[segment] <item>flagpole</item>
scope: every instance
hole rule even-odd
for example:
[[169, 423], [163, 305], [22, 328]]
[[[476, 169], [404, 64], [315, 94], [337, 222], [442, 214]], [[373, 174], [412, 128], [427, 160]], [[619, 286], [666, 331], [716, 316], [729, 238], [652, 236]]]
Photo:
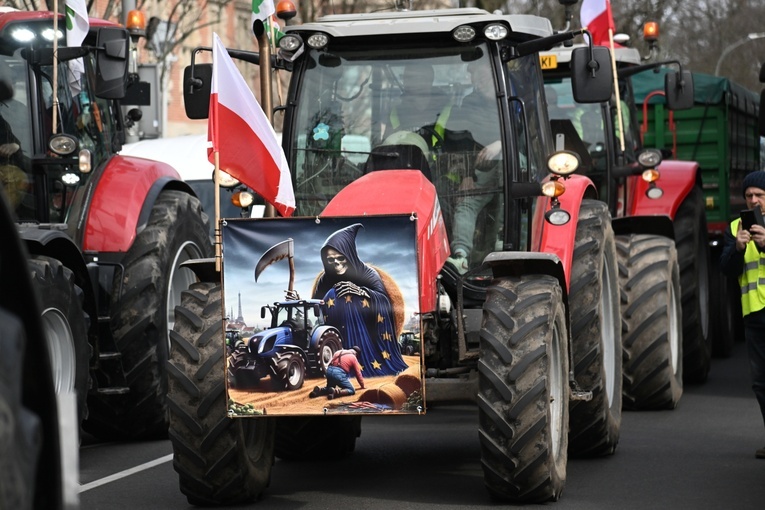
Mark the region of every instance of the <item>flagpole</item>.
[[619, 128], [619, 134], [621, 153], [624, 154], [625, 150], [625, 138], [623, 121], [621, 104], [617, 69], [615, 57], [615, 49], [613, 29], [610, 26], [608, 30], [611, 55], [611, 59], [615, 93], [617, 113], [617, 120]]
[[[270, 45], [264, 21], [258, 20], [253, 27], [258, 42], [259, 50], [259, 60], [261, 91], [261, 102], [262, 108], [270, 125], [273, 126], [273, 104], [271, 92], [271, 76]], [[264, 217], [275, 217], [276, 213], [273, 205], [267, 202], [265, 208]]]
[[220, 212], [220, 170], [219, 151], [215, 150], [214, 153], [214, 206], [215, 228], [215, 267], [217, 272], [220, 273], [222, 264], [222, 243], [220, 225], [220, 221], [221, 217]]
[[54, 13], [53, 20], [53, 72], [52, 81], [53, 85], [52, 106], [52, 134], [57, 134], [58, 95], [57, 83], [58, 81], [58, 59], [57, 55], [58, 45], [58, 0], [54, 0], [53, 9]]

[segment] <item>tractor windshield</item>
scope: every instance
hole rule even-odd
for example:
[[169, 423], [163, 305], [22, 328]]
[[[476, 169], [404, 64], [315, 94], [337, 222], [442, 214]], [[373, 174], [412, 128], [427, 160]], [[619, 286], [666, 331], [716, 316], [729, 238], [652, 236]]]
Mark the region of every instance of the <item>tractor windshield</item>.
[[17, 216], [21, 220], [49, 223], [67, 224], [67, 230], [74, 236], [88, 178], [95, 172], [81, 173], [78, 167], [77, 150], [69, 157], [56, 156], [48, 150], [47, 143], [53, 131], [53, 108], [56, 107], [56, 133], [65, 133], [77, 139], [80, 149], [90, 149], [93, 171], [108, 158], [116, 132], [110, 103], [94, 96], [92, 79], [95, 75], [93, 55], [81, 58], [83, 72], [74, 72], [75, 61], [58, 63], [58, 105], [53, 105], [53, 65], [33, 65], [25, 59], [29, 54], [22, 48], [14, 49], [2, 47], [0, 51], [0, 72], [14, 87], [14, 97], [0, 105], [2, 120], [0, 131], [0, 172], [2, 181]]
[[[621, 149], [619, 121], [616, 108], [605, 110], [606, 104], [581, 104], [574, 101], [570, 77], [560, 78], [546, 78], [545, 85], [548, 107], [548, 113], [554, 138], [564, 144], [564, 148], [578, 153], [582, 161], [582, 173], [588, 175], [599, 188], [603, 186], [608, 164], [606, 159], [608, 153], [621, 154]], [[636, 150], [639, 146], [637, 127], [634, 121], [636, 117], [632, 92], [626, 82], [622, 81], [620, 85], [621, 112], [622, 122], [626, 127], [624, 153], [626, 162], [634, 162], [636, 158]], [[613, 129], [613, 136], [606, 136], [606, 129]], [[604, 121], [608, 117], [608, 127]], [[608, 148], [609, 143], [614, 146]]]
[[500, 110], [493, 69], [485, 45], [471, 47], [350, 49], [307, 54], [291, 143], [292, 168], [296, 182], [297, 215], [317, 216], [335, 195], [352, 181], [373, 170], [413, 168], [421, 170], [436, 187], [448, 232], [470, 238], [466, 243], [472, 246], [476, 222], [465, 222], [461, 232], [455, 229], [455, 209], [461, 201], [475, 202], [475, 214], [482, 213], [484, 220], [477, 226], [490, 226], [482, 232], [485, 248], [493, 249], [500, 238], [504, 219], [503, 184], [505, 172]]

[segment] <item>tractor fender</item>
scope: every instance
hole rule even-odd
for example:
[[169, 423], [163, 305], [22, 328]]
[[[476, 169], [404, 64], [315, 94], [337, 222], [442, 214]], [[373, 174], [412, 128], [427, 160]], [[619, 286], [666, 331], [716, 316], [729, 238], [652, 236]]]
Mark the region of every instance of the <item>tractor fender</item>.
[[675, 236], [674, 228], [674, 224], [671, 218], [665, 215], [657, 215], [653, 216], [632, 216], [612, 219], [612, 225], [615, 235], [644, 234], [657, 235], [669, 238], [674, 240]]
[[337, 334], [338, 338], [343, 339], [339, 331], [336, 327], [324, 324], [320, 326], [315, 327], [311, 335], [309, 349], [314, 350], [318, 349], [319, 340], [321, 339], [325, 332], [329, 331], [333, 331]]
[[568, 295], [567, 278], [563, 263], [555, 253], [511, 251], [503, 252], [492, 252], [485, 257], [483, 265], [491, 269], [494, 277], [517, 277], [532, 274], [544, 274], [554, 277], [559, 281], [563, 294], [563, 300], [568, 310]]
[[[83, 291], [84, 295], [83, 307], [85, 312], [94, 318], [98, 317], [97, 290], [82, 254], [73, 239], [64, 232], [57, 230], [42, 229], [35, 226], [20, 225], [18, 230], [19, 236], [25, 244], [30, 255], [45, 256], [58, 260], [67, 268], [74, 272], [75, 282]], [[90, 336], [96, 335], [97, 321], [91, 319], [90, 330]]]
[[673, 220], [680, 205], [696, 184], [701, 182], [698, 162], [670, 160], [662, 162], [657, 169], [661, 175], [655, 184], [664, 191], [663, 195], [656, 199], [649, 198], [646, 194], [650, 184], [638, 176], [630, 177], [633, 182], [631, 197], [631, 203], [628, 204], [629, 216], [651, 216], [664, 215]]
[[89, 251], [122, 253], [127, 252], [133, 243], [137, 234], [145, 227], [149, 219], [153, 205], [162, 191], [168, 189], [184, 191], [190, 194], [194, 194], [189, 185], [182, 181], [177, 171], [166, 163], [139, 158], [114, 155], [106, 165], [93, 191], [83, 229], [83, 250]]
[[566, 190], [559, 198], [561, 208], [569, 213], [572, 219], [563, 225], [553, 225], [545, 220], [544, 215], [551, 207], [551, 199], [542, 196], [538, 200], [535, 212], [532, 245], [535, 251], [553, 254], [560, 260], [565, 278], [563, 288], [568, 290], [573, 257], [580, 208], [583, 199], [596, 197], [595, 187], [589, 178], [579, 175], [573, 175], [563, 181]]

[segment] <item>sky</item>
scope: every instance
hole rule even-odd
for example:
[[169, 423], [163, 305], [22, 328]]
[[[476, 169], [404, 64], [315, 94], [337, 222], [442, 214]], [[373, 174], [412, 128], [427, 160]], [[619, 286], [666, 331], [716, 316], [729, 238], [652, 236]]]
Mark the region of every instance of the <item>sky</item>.
[[261, 256], [272, 246], [289, 238], [294, 239], [295, 288], [303, 299], [311, 298], [311, 292], [315, 279], [323, 269], [320, 257], [320, 250], [326, 239], [337, 230], [356, 223], [362, 223], [365, 227], [357, 232], [356, 243], [361, 260], [390, 274], [399, 286], [404, 298], [406, 320], [418, 311], [418, 298], [416, 244], [416, 223], [407, 215], [388, 216], [328, 218], [260, 218], [226, 220], [222, 228], [224, 308], [229, 314], [233, 308], [234, 319], [238, 313], [238, 297], [240, 293], [244, 321], [249, 327], [270, 328], [270, 313], [261, 319], [261, 306], [282, 300], [289, 281], [289, 265], [286, 259], [272, 264], [263, 271], [256, 282], [254, 276], [255, 268]]

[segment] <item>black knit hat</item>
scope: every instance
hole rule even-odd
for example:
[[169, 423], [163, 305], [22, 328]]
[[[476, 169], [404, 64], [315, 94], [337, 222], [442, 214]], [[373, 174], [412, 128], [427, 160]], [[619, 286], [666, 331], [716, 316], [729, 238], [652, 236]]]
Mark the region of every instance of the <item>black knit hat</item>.
[[742, 194], [745, 194], [747, 188], [752, 187], [761, 188], [759, 189], [765, 190], [765, 171], [755, 171], [746, 175], [743, 181], [742, 190]]
[[356, 346], [354, 346], [353, 345], [352, 350], [355, 351], [357, 356], [361, 355], [361, 351], [360, 347]]

